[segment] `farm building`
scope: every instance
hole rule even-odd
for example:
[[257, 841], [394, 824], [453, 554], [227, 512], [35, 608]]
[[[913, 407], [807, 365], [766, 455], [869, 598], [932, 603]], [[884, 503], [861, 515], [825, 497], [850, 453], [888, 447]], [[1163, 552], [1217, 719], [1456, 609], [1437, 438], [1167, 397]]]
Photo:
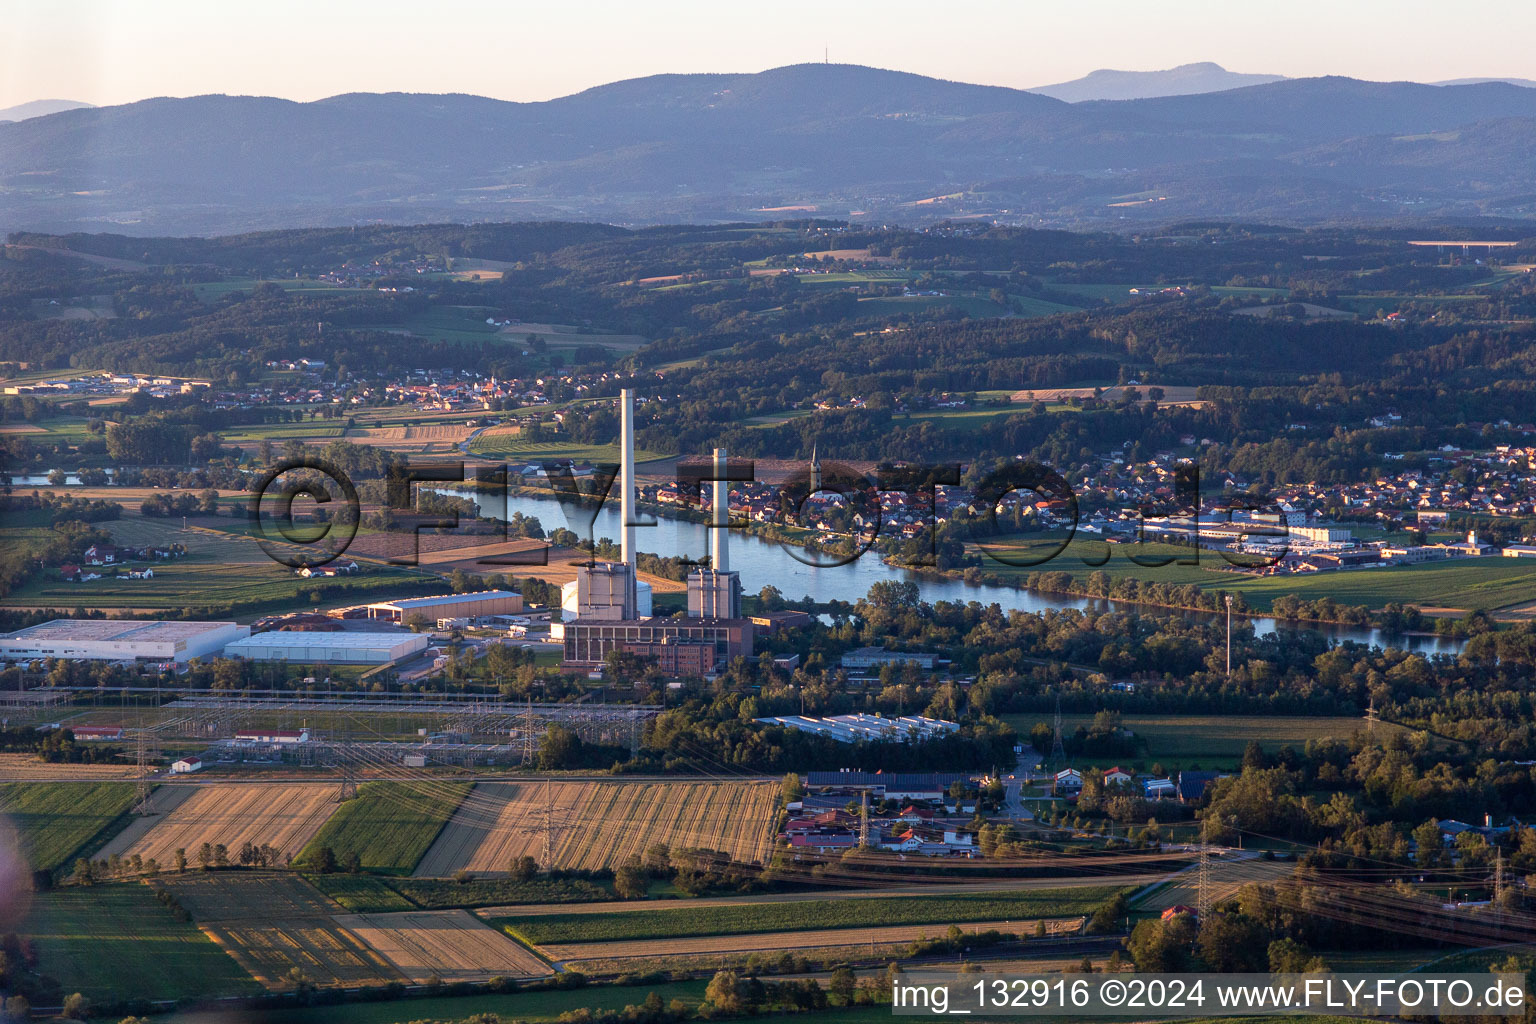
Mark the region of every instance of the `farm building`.
[[170, 769], [172, 774], [188, 774], [200, 771], [204, 766], [200, 757], [187, 757], [173, 762]]
[[46, 659], [170, 662], [183, 663], [194, 658], [216, 655], [228, 644], [248, 636], [250, 628], [231, 622], [136, 620], [93, 620], [55, 619], [0, 636], [0, 659], [13, 660]]
[[402, 623], [416, 613], [432, 622], [444, 617], [459, 617], [476, 618], [487, 616], [522, 613], [524, 600], [520, 594], [507, 591], [494, 590], [405, 599], [367, 604], [368, 617]]
[[121, 741], [124, 737], [124, 731], [122, 725], [98, 726], [82, 726], [70, 727], [76, 741]]
[[332, 632], [285, 630], [255, 634], [226, 646], [225, 655], [257, 661], [278, 661], [305, 664], [390, 664], [425, 650], [430, 640], [428, 635], [403, 632]]

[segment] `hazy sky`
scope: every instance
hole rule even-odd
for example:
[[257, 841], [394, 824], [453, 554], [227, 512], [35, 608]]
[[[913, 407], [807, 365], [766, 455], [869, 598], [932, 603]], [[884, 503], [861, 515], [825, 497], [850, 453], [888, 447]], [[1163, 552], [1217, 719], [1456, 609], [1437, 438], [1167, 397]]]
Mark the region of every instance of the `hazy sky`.
[[1486, 0], [1473, 9], [1443, 0], [1135, 0], [981, 0], [751, 3], [740, 0], [542, 0], [530, 1], [263, 0], [259, 5], [212, 0], [7, 0], [0, 8], [0, 107], [44, 97], [116, 104], [152, 96], [212, 93], [261, 94], [307, 100], [350, 91], [466, 92], [514, 100], [547, 99], [613, 80], [665, 72], [746, 71], [822, 59], [824, 45], [835, 62], [866, 64], [973, 82], [1028, 87], [1070, 79], [1102, 67], [1149, 70], [1209, 59], [1237, 71], [1304, 76], [1338, 74], [1381, 80], [1508, 76], [1536, 78], [1536, 4], [1528, 0]]

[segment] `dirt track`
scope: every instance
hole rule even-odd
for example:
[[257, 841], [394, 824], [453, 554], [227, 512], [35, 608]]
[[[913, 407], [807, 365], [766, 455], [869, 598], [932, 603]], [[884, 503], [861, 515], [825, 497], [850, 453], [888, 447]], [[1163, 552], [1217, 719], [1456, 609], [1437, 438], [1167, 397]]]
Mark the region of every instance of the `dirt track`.
[[484, 981], [492, 977], [528, 978], [543, 977], [552, 971], [539, 957], [502, 932], [492, 929], [464, 910], [338, 915], [335, 923], [351, 931], [413, 981], [422, 984], [434, 976], [445, 982]]

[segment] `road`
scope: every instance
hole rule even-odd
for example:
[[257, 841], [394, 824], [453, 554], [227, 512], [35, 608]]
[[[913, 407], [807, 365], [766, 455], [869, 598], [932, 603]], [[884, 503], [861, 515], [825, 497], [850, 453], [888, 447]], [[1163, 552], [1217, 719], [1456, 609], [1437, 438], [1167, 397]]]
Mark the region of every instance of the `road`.
[[1010, 818], [1019, 822], [1030, 822], [1034, 821], [1034, 815], [1024, 804], [1022, 791], [1025, 785], [1024, 781], [1016, 779], [1005, 780], [1005, 792], [1004, 813]]

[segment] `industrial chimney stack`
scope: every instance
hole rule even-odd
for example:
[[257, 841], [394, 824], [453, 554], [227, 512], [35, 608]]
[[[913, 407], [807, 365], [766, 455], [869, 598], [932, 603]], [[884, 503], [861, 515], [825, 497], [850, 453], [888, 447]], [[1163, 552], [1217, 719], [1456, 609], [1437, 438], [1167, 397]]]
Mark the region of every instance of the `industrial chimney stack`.
[[636, 492], [635, 469], [634, 406], [634, 390], [627, 388], [621, 391], [621, 445], [622, 449], [621, 494], [622, 538], [621, 542], [622, 560], [629, 567], [633, 576], [636, 564], [635, 537], [635, 510]]
[[715, 448], [713, 454], [712, 526], [710, 547], [711, 567], [717, 573], [729, 572], [729, 562], [727, 538], [729, 527], [729, 483], [727, 479], [728, 456], [726, 448]]

